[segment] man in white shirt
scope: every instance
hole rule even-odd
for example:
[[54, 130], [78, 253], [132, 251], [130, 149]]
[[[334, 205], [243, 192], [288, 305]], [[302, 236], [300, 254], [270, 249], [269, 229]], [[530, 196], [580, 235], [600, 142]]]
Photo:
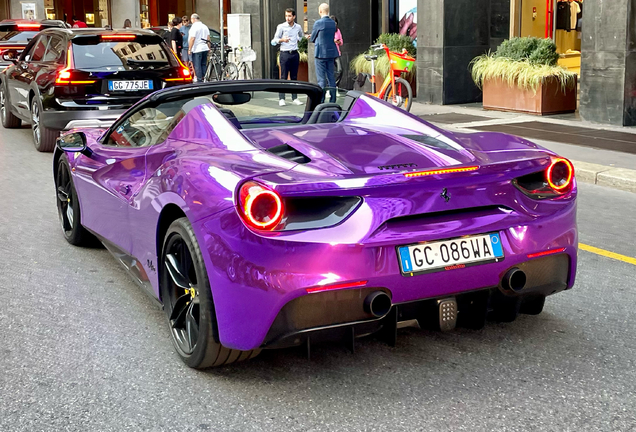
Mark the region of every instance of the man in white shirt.
[[192, 25], [189, 32], [188, 51], [191, 55], [196, 77], [198, 82], [203, 82], [207, 66], [207, 62], [209, 47], [207, 42], [210, 38], [209, 28], [201, 22], [200, 17], [196, 13], [191, 15], [191, 19]]
[[[285, 11], [285, 16], [286, 22], [278, 25], [275, 36], [271, 43], [274, 45], [281, 44], [279, 61], [281, 74], [280, 78], [287, 80], [289, 75], [291, 80], [297, 80], [299, 61], [298, 43], [303, 36], [302, 28], [299, 24], [295, 23], [296, 14], [295, 10], [288, 7]], [[285, 106], [285, 93], [279, 93], [279, 106]], [[303, 105], [297, 98], [297, 94], [292, 94], [292, 103], [295, 105]]]

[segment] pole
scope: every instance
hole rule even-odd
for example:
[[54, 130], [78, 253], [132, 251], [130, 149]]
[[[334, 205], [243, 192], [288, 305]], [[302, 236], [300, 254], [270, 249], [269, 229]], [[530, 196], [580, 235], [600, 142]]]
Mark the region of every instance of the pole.
[[225, 49], [224, 36], [224, 19], [223, 14], [224, 12], [223, 8], [223, 4], [224, 0], [219, 0], [220, 6], [220, 35], [221, 39], [220, 43], [221, 47], [221, 63], [224, 64], [225, 62], [225, 52], [224, 47]]

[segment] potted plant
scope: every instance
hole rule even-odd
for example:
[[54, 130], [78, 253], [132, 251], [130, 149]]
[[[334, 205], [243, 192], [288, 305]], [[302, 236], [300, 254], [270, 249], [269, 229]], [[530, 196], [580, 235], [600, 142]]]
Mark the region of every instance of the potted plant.
[[[389, 59], [384, 50], [373, 51], [370, 47], [368, 50], [354, 57], [350, 64], [350, 68], [356, 75], [363, 74], [371, 75], [371, 62], [365, 59], [364, 55], [377, 55], [378, 57], [375, 62], [376, 86], [376, 91], [380, 89], [385, 77], [389, 74]], [[382, 43], [388, 46], [389, 51], [400, 52], [405, 48], [410, 56], [416, 57], [416, 49], [410, 36], [391, 33], [384, 33], [379, 36], [373, 45]], [[412, 87], [414, 96], [416, 92], [416, 64], [413, 64], [413, 68], [402, 76], [406, 79]]]
[[[304, 37], [298, 41], [298, 49], [300, 60], [297, 78], [298, 81], [302, 81], [309, 82], [308, 73], [308, 56], [307, 52], [308, 46], [308, 38]], [[280, 51], [277, 55], [277, 63], [279, 70], [279, 76], [281, 75], [280, 68]]]
[[477, 57], [471, 61], [471, 71], [473, 80], [483, 92], [483, 109], [524, 112], [542, 115], [572, 112], [576, 111], [577, 93], [577, 75], [558, 65], [559, 55], [556, 51], [556, 44], [550, 39], [543, 39], [530, 37], [508, 39], [499, 46], [494, 54], [489, 53]]

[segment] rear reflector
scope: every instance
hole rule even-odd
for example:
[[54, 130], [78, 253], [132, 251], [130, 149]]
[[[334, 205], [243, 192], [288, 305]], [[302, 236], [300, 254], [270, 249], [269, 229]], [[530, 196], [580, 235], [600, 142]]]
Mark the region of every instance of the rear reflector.
[[368, 281], [364, 280], [366, 281], [362, 281], [347, 283], [336, 284], [320, 286], [310, 288], [306, 288], [306, 293], [312, 293], [331, 290], [348, 288], [359, 287], [366, 285]]
[[566, 248], [564, 247], [565, 248], [554, 249], [536, 253], [530, 254], [527, 255], [528, 258], [535, 258], [548, 255], [565, 252]]
[[438, 175], [451, 173], [466, 172], [474, 171], [478, 169], [478, 166], [472, 166], [468, 167], [454, 168], [443, 169], [439, 169], [423, 171], [405, 173], [404, 176], [408, 178], [424, 176], [433, 175]]

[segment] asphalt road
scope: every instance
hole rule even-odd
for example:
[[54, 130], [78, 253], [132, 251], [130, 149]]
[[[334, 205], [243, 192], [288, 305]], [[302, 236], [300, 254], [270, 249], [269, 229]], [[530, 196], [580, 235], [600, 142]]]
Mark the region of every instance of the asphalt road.
[[[0, 431], [205, 431], [356, 431], [360, 430], [501, 431], [533, 430], [544, 431], [626, 431], [636, 429], [636, 322], [634, 318], [636, 265], [581, 251], [577, 281], [574, 289], [549, 298], [541, 316], [523, 316], [509, 324], [490, 323], [481, 331], [460, 329], [444, 334], [410, 328], [400, 330], [395, 349], [373, 338], [359, 339], [355, 355], [337, 343], [312, 347], [312, 360], [307, 362], [301, 349], [268, 351], [251, 361], [201, 373], [185, 367], [174, 352], [162, 311], [135, 285], [105, 249], [78, 249], [66, 243], [58, 227], [50, 155], [35, 152], [28, 129], [6, 131], [0, 127], [0, 392]], [[579, 206], [580, 242], [632, 257], [636, 256], [636, 195], [581, 183]]]

